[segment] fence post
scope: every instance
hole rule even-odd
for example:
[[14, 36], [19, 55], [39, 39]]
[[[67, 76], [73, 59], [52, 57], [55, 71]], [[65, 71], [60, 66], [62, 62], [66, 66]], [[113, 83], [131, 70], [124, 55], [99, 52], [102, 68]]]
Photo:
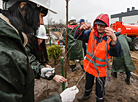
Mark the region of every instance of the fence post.
[[[61, 57], [61, 66], [62, 76], [65, 77], [64, 68], [64, 59], [65, 58]], [[62, 91], [66, 90], [65, 89], [65, 82], [63, 82], [62, 85]]]

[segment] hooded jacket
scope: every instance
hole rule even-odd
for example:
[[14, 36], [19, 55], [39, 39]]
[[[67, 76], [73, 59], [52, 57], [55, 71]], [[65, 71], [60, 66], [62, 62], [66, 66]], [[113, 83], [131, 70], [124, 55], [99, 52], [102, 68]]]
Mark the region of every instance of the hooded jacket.
[[32, 69], [30, 67], [27, 55], [18, 32], [17, 29], [12, 26], [9, 21], [4, 15], [0, 14], [0, 101], [3, 102], [34, 102], [34, 77]]
[[[100, 14], [100, 15], [96, 17], [95, 21], [93, 23], [94, 33], [98, 38], [99, 36], [97, 29], [97, 25], [95, 24], [96, 20], [100, 20], [104, 22], [107, 26], [108, 28], [109, 26], [109, 18], [107, 14]], [[106, 36], [106, 33], [102, 36], [102, 37]]]
[[[89, 43], [92, 41], [94, 40], [90, 38], [94, 38], [89, 36], [94, 36], [95, 34], [95, 40], [97, 43], [97, 44], [101, 45], [99, 44], [103, 42], [103, 41], [107, 42], [108, 38], [107, 40], [106, 32], [105, 35], [104, 33], [101, 39], [99, 39], [99, 34], [97, 30], [97, 26], [96, 28], [97, 25], [95, 23], [96, 20], [98, 19], [104, 22], [104, 24], [105, 22], [108, 28], [109, 26], [109, 19], [107, 14], [100, 14], [94, 21], [93, 25], [94, 29], [94, 32], [93, 30], [89, 30], [79, 33], [78, 30], [79, 32], [79, 27], [77, 28], [75, 34], [74, 32], [74, 36], [76, 39], [79, 35], [80, 36], [79, 39], [80, 40], [84, 41], [84, 42], [88, 43], [89, 46], [87, 46], [88, 50], [92, 48], [92, 44], [91, 47], [90, 47]], [[110, 56], [115, 56], [117, 57], [122, 55], [122, 51], [121, 46], [118, 40], [117, 41], [117, 42], [115, 46], [113, 47], [112, 48], [111, 42], [110, 40], [109, 47], [110, 47], [108, 51], [107, 51]], [[89, 69], [93, 68], [93, 66], [89, 66], [89, 63], [91, 62], [88, 62]], [[101, 74], [101, 78], [102, 76], [105, 77], [106, 75], [105, 73], [103, 76], [101, 72]], [[92, 73], [88, 71], [89, 74], [93, 74]], [[97, 75], [94, 74], [94, 76], [98, 77], [97, 76]], [[103, 52], [99, 50], [102, 54]], [[89, 54], [87, 50], [86, 52], [88, 54]], [[95, 54], [95, 50], [94, 53], [92, 56]], [[99, 67], [98, 70], [101, 70]], [[94, 68], [96, 69], [95, 66]], [[90, 35], [91, 34], [93, 35]], [[87, 69], [86, 70], [87, 72]]]

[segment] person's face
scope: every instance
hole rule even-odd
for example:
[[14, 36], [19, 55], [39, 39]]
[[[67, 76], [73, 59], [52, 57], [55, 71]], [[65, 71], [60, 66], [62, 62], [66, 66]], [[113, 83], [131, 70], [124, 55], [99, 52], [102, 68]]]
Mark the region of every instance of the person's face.
[[43, 19], [44, 15], [43, 13], [40, 13], [39, 16], [40, 21], [40, 25], [38, 26], [43, 25], [44, 25]]
[[103, 25], [97, 24], [97, 29], [99, 33], [104, 33], [105, 27], [107, 26]]
[[80, 25], [82, 25], [86, 22], [81, 22]]
[[43, 42], [43, 39], [37, 38], [38, 42], [38, 46], [39, 45]]

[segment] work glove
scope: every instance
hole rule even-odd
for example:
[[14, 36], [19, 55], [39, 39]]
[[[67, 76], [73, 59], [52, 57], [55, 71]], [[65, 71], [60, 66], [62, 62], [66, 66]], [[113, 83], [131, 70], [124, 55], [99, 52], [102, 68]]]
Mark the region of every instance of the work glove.
[[56, 68], [45, 68], [45, 67], [41, 69], [41, 77], [48, 80], [52, 80], [55, 75], [55, 70], [54, 69]]
[[63, 91], [60, 95], [62, 99], [62, 102], [73, 102], [73, 100], [74, 100], [76, 95], [79, 91], [79, 89], [75, 86], [68, 88]]

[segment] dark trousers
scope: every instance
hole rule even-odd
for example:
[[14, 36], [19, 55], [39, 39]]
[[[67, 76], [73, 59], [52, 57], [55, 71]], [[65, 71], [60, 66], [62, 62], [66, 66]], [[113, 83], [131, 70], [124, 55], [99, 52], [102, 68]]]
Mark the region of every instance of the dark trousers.
[[[124, 72], [126, 73], [127, 78], [130, 78], [131, 72], [129, 71]], [[117, 72], [113, 72], [114, 73], [117, 77]]]
[[84, 51], [84, 56], [86, 56], [86, 47], [87, 47], [85, 43], [86, 42], [82, 42], [82, 44]]
[[131, 74], [130, 71], [127, 71], [126, 73], [127, 77], [130, 77]]
[[[99, 79], [97, 78], [96, 79], [96, 98], [97, 102], [103, 102], [104, 100], [104, 96], [105, 92], [104, 89], [105, 81], [106, 77], [101, 77]], [[91, 93], [93, 85], [94, 85], [94, 79], [95, 77], [92, 75], [86, 72], [86, 77], [85, 90], [85, 95], [89, 95]], [[100, 79], [100, 80], [102, 83], [102, 85], [99, 81], [99, 80]]]

